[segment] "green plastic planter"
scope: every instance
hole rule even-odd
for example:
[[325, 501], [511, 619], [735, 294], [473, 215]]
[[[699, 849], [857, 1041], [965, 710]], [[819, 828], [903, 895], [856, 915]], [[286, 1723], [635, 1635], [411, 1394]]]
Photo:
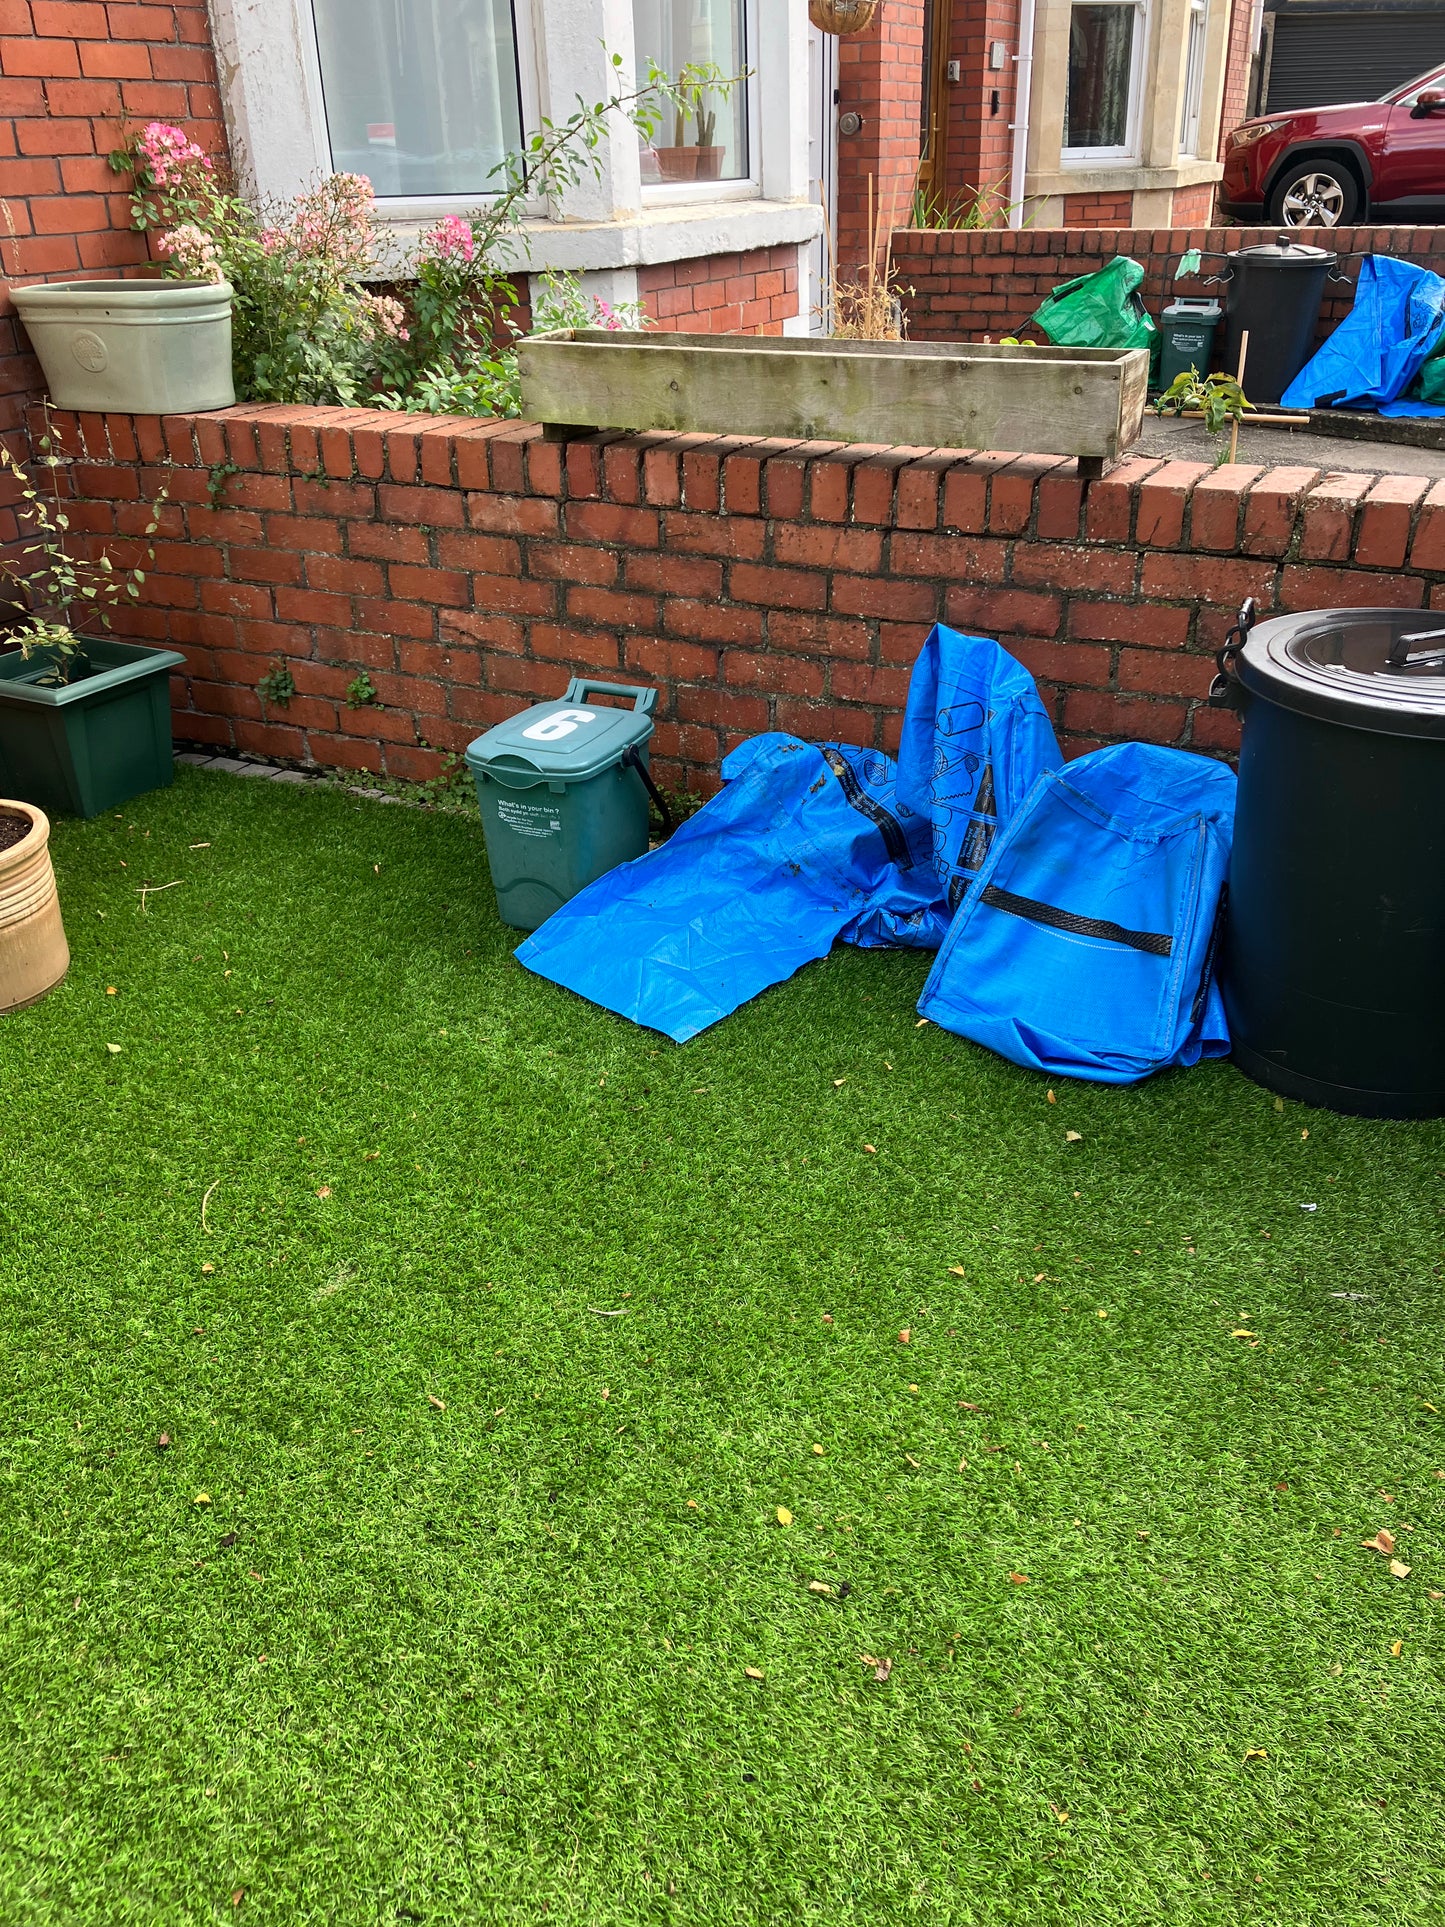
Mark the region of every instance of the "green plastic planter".
[[39, 650], [28, 662], [19, 649], [0, 654], [0, 794], [40, 806], [47, 814], [91, 817], [172, 781], [173, 767], [169, 674], [185, 660], [178, 652], [105, 639], [85, 644], [91, 672], [60, 688], [40, 685], [54, 662], [49, 652]]

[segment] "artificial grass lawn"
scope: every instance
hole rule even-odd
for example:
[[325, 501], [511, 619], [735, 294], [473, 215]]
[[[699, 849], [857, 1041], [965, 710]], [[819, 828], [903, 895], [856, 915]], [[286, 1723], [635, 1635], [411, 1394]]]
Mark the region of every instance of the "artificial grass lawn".
[[[1445, 1130], [1286, 1109], [1221, 1065], [1125, 1091], [1044, 1083], [914, 1019], [926, 958], [841, 951], [681, 1050], [526, 975], [493, 911], [477, 823], [182, 769], [173, 790], [54, 837], [74, 964], [62, 989], [0, 1027], [4, 1118], [0, 1451], [0, 1921], [31, 1924], [646, 1922], [1419, 1922], [1445, 1918], [1444, 1632], [1445, 1384], [1439, 1221]], [[1385, 1525], [1413, 1570], [1402, 1581], [1359, 1542]]]

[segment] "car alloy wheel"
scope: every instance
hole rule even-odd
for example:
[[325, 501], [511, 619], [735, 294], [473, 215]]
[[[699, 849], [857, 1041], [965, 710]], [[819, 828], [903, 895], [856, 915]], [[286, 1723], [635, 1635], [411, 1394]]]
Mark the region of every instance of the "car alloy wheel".
[[1302, 176], [1291, 185], [1283, 197], [1281, 208], [1284, 223], [1291, 227], [1336, 227], [1342, 219], [1346, 198], [1345, 189], [1338, 177], [1331, 172], [1311, 172]]

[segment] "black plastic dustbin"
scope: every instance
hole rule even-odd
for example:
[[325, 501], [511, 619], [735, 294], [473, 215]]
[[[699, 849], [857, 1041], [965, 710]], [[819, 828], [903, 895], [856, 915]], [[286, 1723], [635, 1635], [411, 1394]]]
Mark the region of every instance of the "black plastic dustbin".
[[1320, 248], [1296, 243], [1280, 242], [1242, 248], [1228, 254], [1220, 279], [1227, 283], [1225, 369], [1232, 376], [1238, 369], [1242, 334], [1250, 333], [1243, 385], [1250, 402], [1276, 404], [1312, 353], [1327, 278], [1339, 257]]
[[1390, 1119], [1445, 1114], [1445, 617], [1392, 609], [1354, 609], [1283, 616], [1253, 625], [1248, 603], [1222, 654], [1214, 698], [1242, 711], [1243, 729], [1222, 980], [1236, 1063], [1247, 1075], [1279, 1094], [1349, 1114]]

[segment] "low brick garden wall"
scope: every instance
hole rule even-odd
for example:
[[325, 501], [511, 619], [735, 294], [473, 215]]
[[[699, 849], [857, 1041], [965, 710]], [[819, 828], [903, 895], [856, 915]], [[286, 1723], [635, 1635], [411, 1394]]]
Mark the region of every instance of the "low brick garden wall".
[[[1194, 247], [1219, 253], [1275, 241], [1281, 232], [1271, 228], [1211, 228], [1143, 230], [1112, 227], [1062, 229], [899, 231], [893, 235], [893, 259], [904, 287], [910, 335], [916, 339], [973, 340], [1018, 332], [1046, 294], [1069, 279], [1094, 272], [1117, 254], [1136, 259], [1146, 271], [1141, 293], [1153, 316], [1175, 295], [1224, 300], [1225, 286], [1205, 287], [1198, 278], [1173, 283], [1174, 270], [1183, 252]], [[1445, 269], [1445, 227], [1343, 228], [1302, 238], [1336, 252], [1350, 285], [1328, 282], [1316, 339], [1329, 334], [1352, 306], [1359, 261], [1366, 254], [1387, 254], [1439, 272]], [[1205, 259], [1206, 277], [1224, 266], [1222, 259]], [[1216, 336], [1216, 361], [1223, 359], [1224, 330]]]
[[[1134, 459], [1086, 488], [1071, 460], [661, 435], [594, 437], [560, 448], [530, 425], [416, 419], [364, 411], [247, 407], [194, 418], [59, 417], [81, 526], [97, 537], [139, 535], [151, 495], [170, 491], [144, 602], [124, 614], [125, 633], [182, 649], [187, 668], [175, 678], [176, 739], [295, 761], [425, 779], [483, 729], [531, 700], [557, 696], [575, 672], [660, 686], [655, 756], [664, 780], [711, 791], [728, 748], [764, 729], [894, 748], [911, 666], [934, 620], [997, 637], [1035, 673], [1070, 753], [1125, 737], [1227, 753], [1236, 739], [1233, 717], [1204, 706], [1214, 654], [1242, 597], [1253, 594], [1264, 611], [1367, 604], [1445, 606], [1445, 482]], [[262, 699], [257, 682], [280, 660], [289, 666], [297, 692], [287, 704]], [[346, 694], [364, 668], [378, 700], [352, 708]]]

